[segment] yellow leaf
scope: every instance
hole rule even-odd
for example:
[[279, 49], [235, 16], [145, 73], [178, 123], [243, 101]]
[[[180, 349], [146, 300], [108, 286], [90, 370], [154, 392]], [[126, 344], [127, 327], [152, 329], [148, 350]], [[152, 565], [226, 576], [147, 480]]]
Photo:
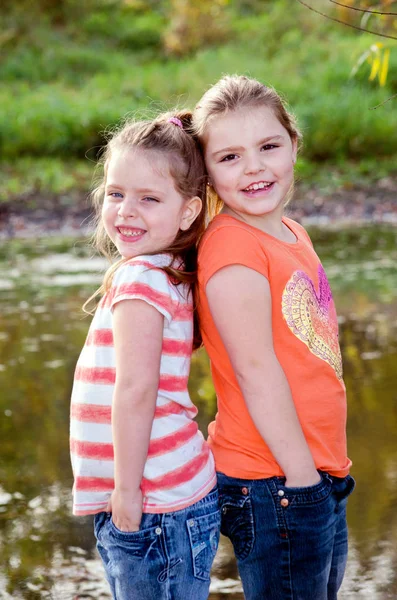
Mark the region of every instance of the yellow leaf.
[[379, 73], [379, 82], [381, 87], [384, 87], [386, 83], [389, 63], [390, 49], [385, 49], [383, 56], [383, 59], [382, 66]]
[[381, 63], [380, 59], [378, 55], [375, 55], [373, 61], [371, 70], [369, 78], [369, 81], [373, 81], [375, 78], [379, 70]]

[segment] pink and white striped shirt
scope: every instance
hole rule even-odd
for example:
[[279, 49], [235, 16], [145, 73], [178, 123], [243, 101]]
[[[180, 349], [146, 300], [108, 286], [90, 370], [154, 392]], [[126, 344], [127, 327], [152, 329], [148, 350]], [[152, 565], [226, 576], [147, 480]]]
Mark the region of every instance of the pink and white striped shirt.
[[144, 496], [143, 512], [162, 513], [181, 509], [198, 501], [212, 489], [216, 482], [215, 468], [212, 453], [193, 419], [198, 411], [192, 403], [187, 389], [193, 336], [193, 311], [191, 295], [187, 284], [173, 285], [165, 272], [160, 267], [170, 264], [169, 254], [133, 258], [119, 267], [114, 276], [111, 288], [100, 301], [91, 324], [86, 341], [76, 367], [71, 406], [70, 445], [72, 466], [74, 475], [73, 502], [73, 513], [77, 515], [91, 514], [104, 511], [114, 486], [114, 469], [111, 418], [111, 409], [115, 378], [115, 357], [112, 328], [112, 310], [116, 303], [123, 300], [140, 299], [155, 307], [164, 317], [163, 342], [160, 369], [160, 380], [148, 454], [141, 485]]

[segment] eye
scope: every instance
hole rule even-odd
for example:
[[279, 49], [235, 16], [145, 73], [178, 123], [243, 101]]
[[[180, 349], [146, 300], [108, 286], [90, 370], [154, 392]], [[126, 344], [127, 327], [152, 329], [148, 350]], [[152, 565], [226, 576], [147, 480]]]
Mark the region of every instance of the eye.
[[271, 150], [278, 147], [276, 144], [264, 144], [266, 145], [262, 146], [262, 149], [267, 150]]
[[238, 157], [237, 156], [236, 154], [230, 154], [222, 158], [220, 162], [228, 162], [233, 160]]
[[158, 203], [159, 201], [159, 200], [153, 197], [147, 196], [141, 199], [143, 200], [143, 201], [151, 203], [153, 202]]
[[108, 195], [109, 196], [113, 198], [122, 198], [123, 196], [121, 192], [109, 192]]

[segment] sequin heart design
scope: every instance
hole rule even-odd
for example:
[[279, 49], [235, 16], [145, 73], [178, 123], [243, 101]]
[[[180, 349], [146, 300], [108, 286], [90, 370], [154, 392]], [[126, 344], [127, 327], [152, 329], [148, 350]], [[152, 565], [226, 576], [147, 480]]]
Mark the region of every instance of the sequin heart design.
[[287, 324], [291, 331], [305, 344], [314, 355], [328, 363], [335, 371], [338, 379], [342, 379], [342, 361], [338, 337], [338, 324], [330, 286], [323, 267], [319, 264], [318, 273], [319, 288], [317, 293], [314, 284], [308, 275], [302, 271], [295, 271], [285, 287], [282, 298], [282, 311]]

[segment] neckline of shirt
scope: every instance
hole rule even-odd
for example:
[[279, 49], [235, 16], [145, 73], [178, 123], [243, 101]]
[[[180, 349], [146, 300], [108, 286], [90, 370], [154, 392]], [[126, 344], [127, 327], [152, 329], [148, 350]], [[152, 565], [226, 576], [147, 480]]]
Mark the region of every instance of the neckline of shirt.
[[302, 240], [301, 236], [298, 232], [292, 225], [290, 221], [292, 221], [286, 217], [283, 217], [282, 220], [283, 224], [289, 229], [296, 238], [296, 242], [287, 242], [280, 239], [250, 224], [240, 220], [235, 217], [231, 215], [225, 214], [219, 214], [214, 217], [213, 222], [225, 219], [227, 220], [231, 220], [249, 229], [251, 229], [256, 233], [260, 234], [283, 246], [296, 249], [301, 248], [302, 244]]

